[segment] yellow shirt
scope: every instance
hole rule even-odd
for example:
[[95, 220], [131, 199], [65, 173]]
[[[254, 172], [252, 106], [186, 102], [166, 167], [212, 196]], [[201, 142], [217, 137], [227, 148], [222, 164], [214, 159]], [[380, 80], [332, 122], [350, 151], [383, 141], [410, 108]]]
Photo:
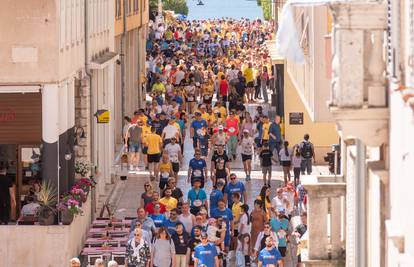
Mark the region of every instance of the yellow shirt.
[[215, 107], [213, 108], [213, 112], [215, 111], [219, 111], [220, 113], [220, 117], [222, 118], [226, 118], [227, 111], [225, 107], [221, 106], [222, 107]]
[[177, 199], [173, 198], [174, 197], [169, 197], [169, 199], [168, 199], [165, 197], [164, 197], [160, 199], [159, 202], [165, 205], [167, 211], [171, 211], [173, 209], [177, 208], [177, 203], [178, 203]]
[[151, 133], [147, 135], [146, 139], [148, 147], [147, 155], [148, 154], [152, 154], [150, 155], [162, 153], [161, 152], [160, 149], [160, 147], [162, 144], [162, 140], [160, 136], [154, 133]]
[[268, 121], [267, 123], [263, 123], [262, 128], [263, 132], [262, 139], [265, 140], [269, 140], [269, 132], [270, 124]]
[[251, 68], [246, 68], [244, 72], [244, 76], [245, 76], [247, 84], [249, 82], [253, 82], [254, 80], [253, 69]]
[[225, 72], [221, 72], [221, 71], [217, 73], [217, 77], [220, 81], [221, 79], [221, 77], [226, 74], [223, 73]]
[[241, 206], [244, 204], [241, 202], [237, 203], [233, 203], [232, 207], [232, 211], [234, 219], [235, 222], [239, 220], [243, 212]]
[[201, 114], [201, 117], [208, 123], [209, 123], [210, 117], [210, 115], [206, 112], [205, 112]]
[[145, 123], [141, 128], [142, 128], [142, 141], [146, 146], [147, 140], [148, 133], [149, 135], [151, 132], [151, 126], [147, 126]]

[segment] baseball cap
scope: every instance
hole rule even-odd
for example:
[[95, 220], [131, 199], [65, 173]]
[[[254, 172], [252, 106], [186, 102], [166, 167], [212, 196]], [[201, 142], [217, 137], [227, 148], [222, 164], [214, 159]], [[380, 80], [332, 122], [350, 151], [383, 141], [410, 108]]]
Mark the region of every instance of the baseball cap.
[[170, 118], [170, 119], [175, 120], [176, 118], [175, 114], [174, 116], [173, 114]]
[[249, 130], [248, 129], [244, 129], [243, 132], [244, 133], [249, 133]]
[[198, 111], [197, 111], [193, 114], [197, 115], [201, 115], [202, 114]]
[[223, 130], [225, 128], [221, 125], [219, 125], [218, 128], [218, 130]]
[[281, 213], [285, 213], [285, 209], [283, 208], [278, 208], [278, 212]]
[[202, 238], [207, 238], [208, 237], [207, 233], [203, 231], [200, 236]]

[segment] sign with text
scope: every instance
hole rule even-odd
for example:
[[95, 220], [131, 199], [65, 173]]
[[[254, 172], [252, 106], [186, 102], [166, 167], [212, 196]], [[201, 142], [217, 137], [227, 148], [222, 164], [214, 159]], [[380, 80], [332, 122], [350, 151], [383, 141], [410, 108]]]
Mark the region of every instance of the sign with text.
[[303, 112], [292, 112], [290, 113], [289, 114], [289, 124], [292, 125], [302, 125], [304, 123]]

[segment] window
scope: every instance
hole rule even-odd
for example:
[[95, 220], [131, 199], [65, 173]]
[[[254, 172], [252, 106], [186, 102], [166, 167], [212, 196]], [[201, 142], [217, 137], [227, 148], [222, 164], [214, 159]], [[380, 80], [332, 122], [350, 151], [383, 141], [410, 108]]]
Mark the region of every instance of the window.
[[139, 0], [133, 0], [133, 5], [134, 3], [133, 8], [134, 13], [137, 13], [139, 10]]
[[125, 5], [126, 14], [127, 16], [131, 15], [131, 7], [130, 0], [125, 0], [125, 3], [126, 7]]
[[120, 19], [121, 17], [121, 0], [116, 0], [116, 15], [115, 13], [116, 19]]

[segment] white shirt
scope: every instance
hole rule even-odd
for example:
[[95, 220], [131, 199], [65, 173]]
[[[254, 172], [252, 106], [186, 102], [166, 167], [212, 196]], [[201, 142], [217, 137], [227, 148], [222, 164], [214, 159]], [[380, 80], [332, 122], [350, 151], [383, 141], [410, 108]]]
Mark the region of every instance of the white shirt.
[[[245, 213], [241, 215], [240, 220], [238, 226], [238, 233], [242, 235], [246, 233], [250, 233], [251, 224], [248, 225], [248, 218], [246, 214]], [[242, 232], [241, 226], [244, 225], [243, 230]]]
[[170, 139], [174, 137], [176, 137], [176, 135], [178, 132], [178, 130], [176, 126], [171, 124], [168, 124], [163, 130], [163, 134], [165, 134], [165, 139]]
[[185, 77], [185, 73], [183, 71], [179, 70], [178, 71], [174, 73], [175, 80], [175, 84], [178, 85], [179, 85], [184, 78]]
[[276, 196], [272, 199], [271, 204], [271, 206], [277, 210], [280, 209], [285, 209], [286, 211], [286, 205], [284, 201], [287, 198], [284, 196], [280, 199], [279, 200], [278, 196]]
[[241, 153], [245, 155], [252, 155], [253, 153], [253, 148], [254, 142], [253, 138], [249, 137], [245, 138], [244, 136], [241, 142]]
[[181, 153], [181, 149], [180, 145], [176, 143], [177, 144], [175, 144], [170, 143], [165, 146], [165, 150], [166, 150], [169, 156], [170, 161], [174, 163], [177, 163], [179, 160], [179, 154]]
[[288, 153], [288, 157], [287, 155], [286, 157], [285, 150], [286, 149], [282, 148], [279, 153], [280, 162], [281, 161], [291, 161], [291, 157], [293, 152], [291, 148], [289, 148], [287, 149]]

